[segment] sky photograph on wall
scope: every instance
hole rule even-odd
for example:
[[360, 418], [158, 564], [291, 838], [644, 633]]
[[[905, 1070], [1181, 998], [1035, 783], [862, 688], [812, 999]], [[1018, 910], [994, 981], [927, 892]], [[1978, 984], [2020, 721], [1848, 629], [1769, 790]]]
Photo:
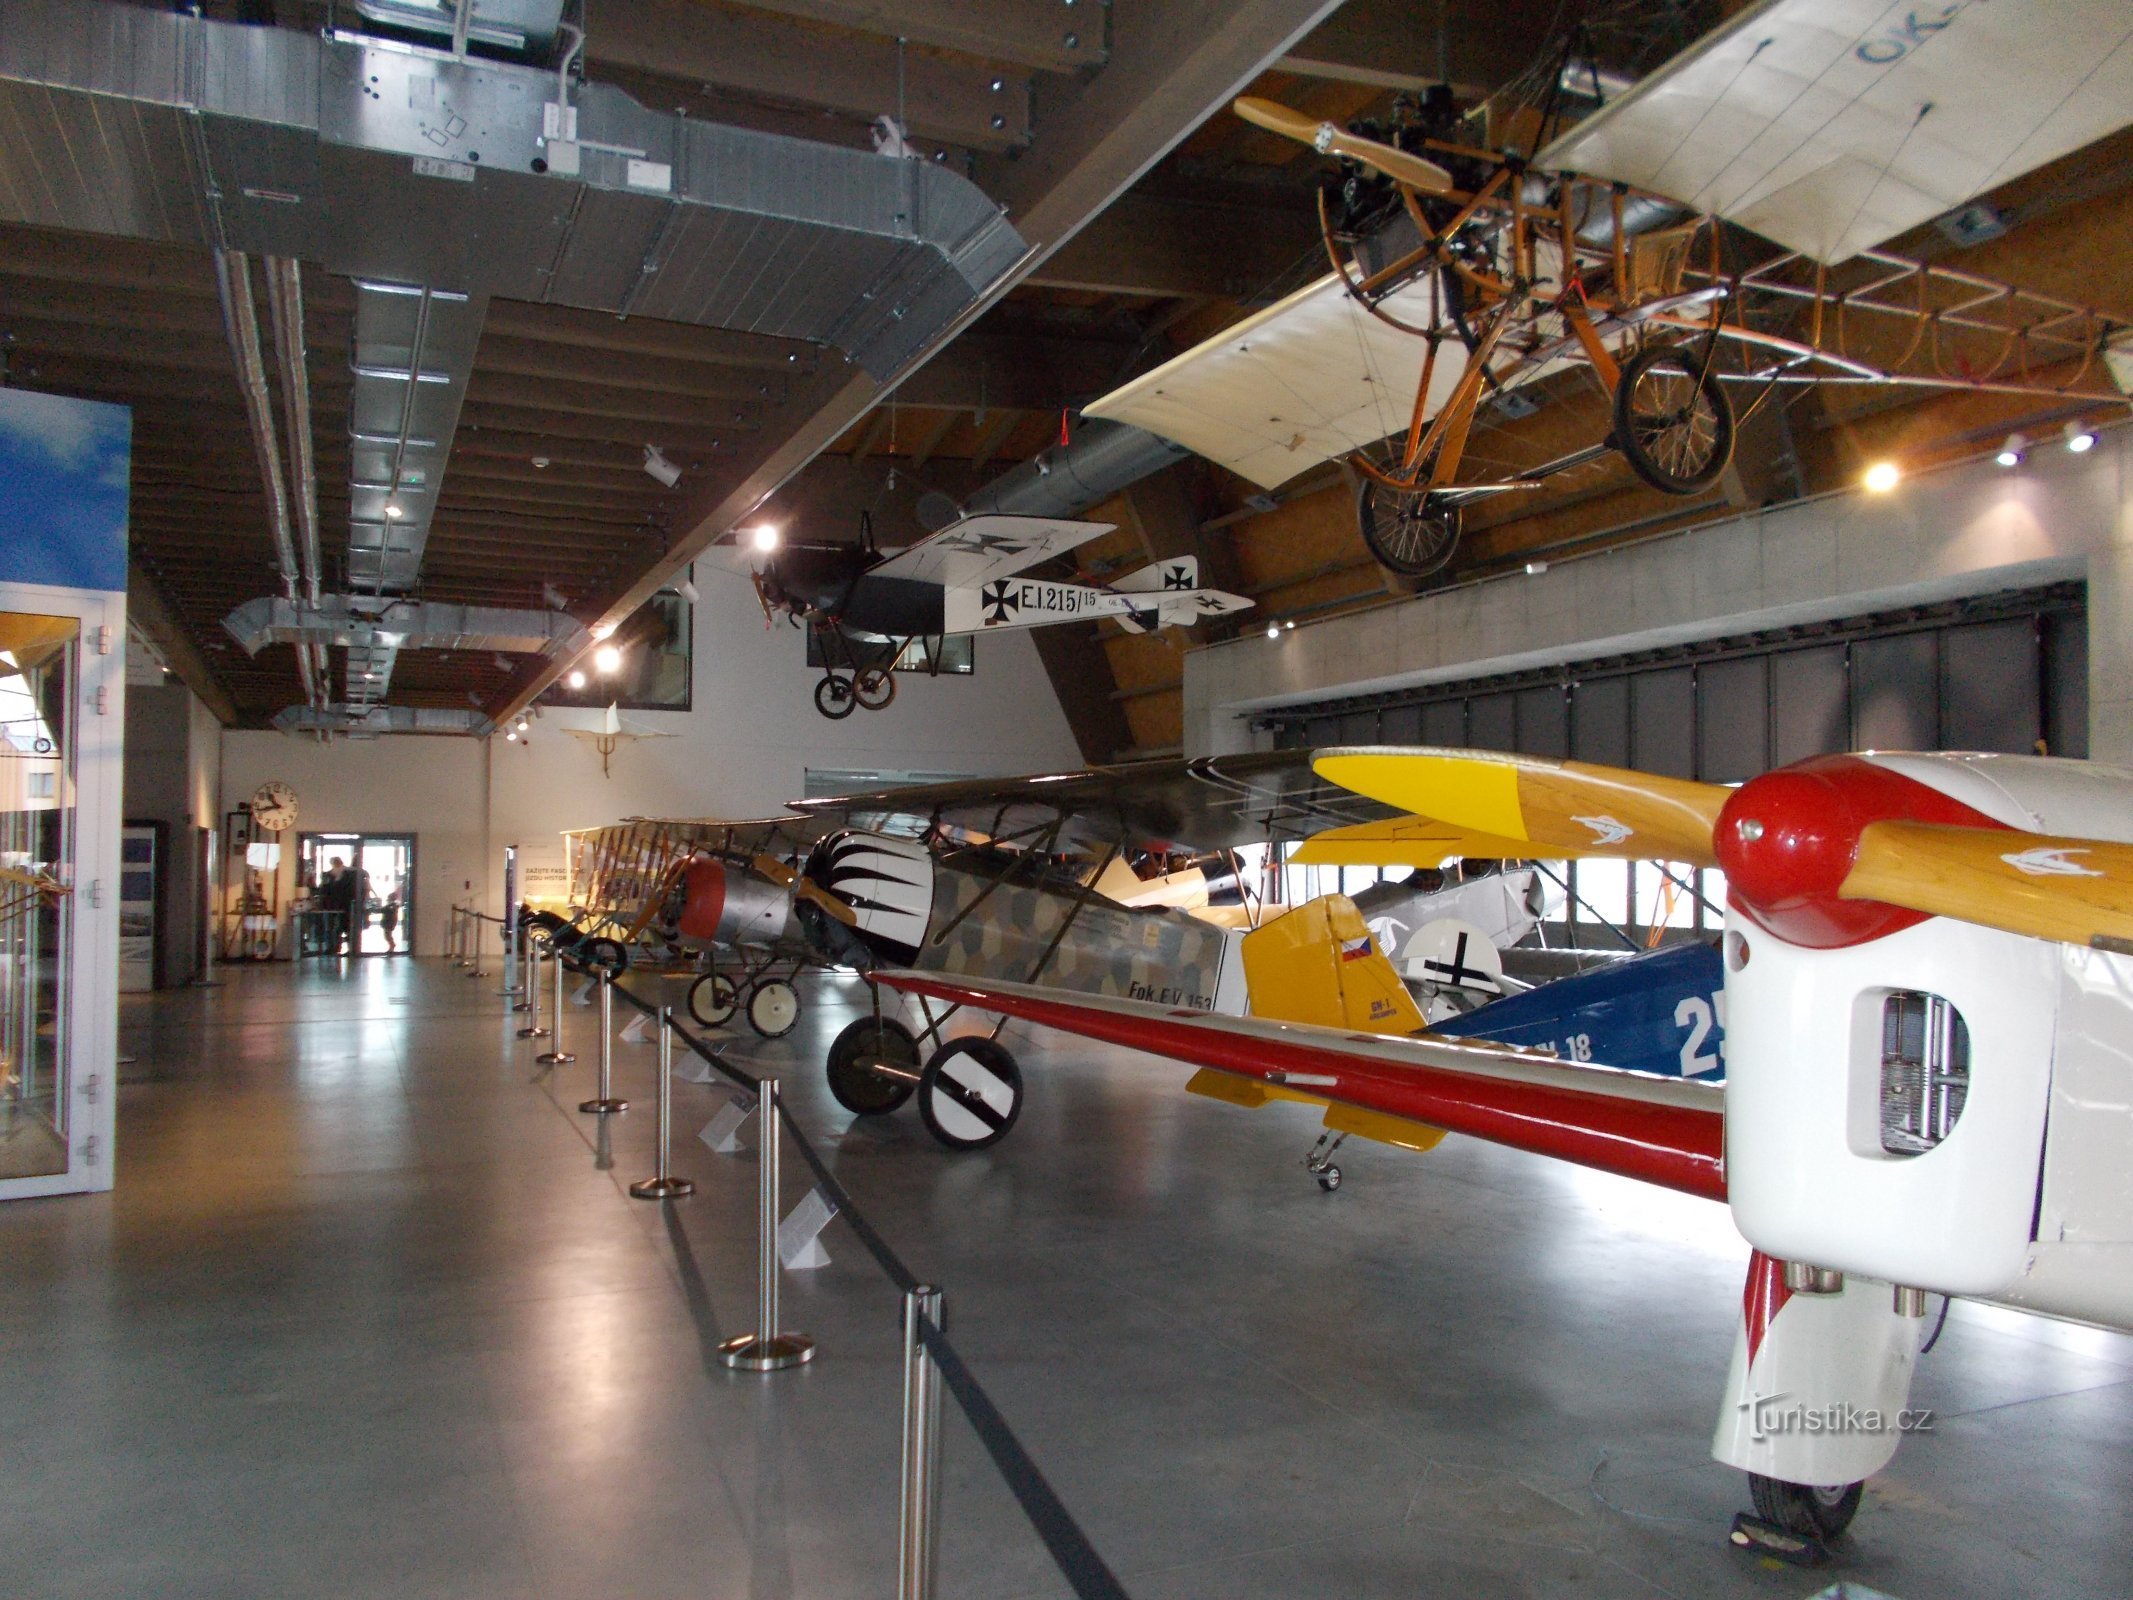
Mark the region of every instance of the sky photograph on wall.
[[0, 387], [0, 581], [113, 591], [126, 588], [131, 420], [130, 407]]

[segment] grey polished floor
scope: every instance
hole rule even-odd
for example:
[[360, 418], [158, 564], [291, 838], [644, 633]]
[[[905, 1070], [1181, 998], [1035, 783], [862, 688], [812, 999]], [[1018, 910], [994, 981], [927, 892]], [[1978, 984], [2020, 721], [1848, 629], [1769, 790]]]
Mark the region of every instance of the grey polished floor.
[[[702, 1188], [673, 1206], [629, 1200], [623, 1186], [650, 1171], [652, 1049], [618, 1047], [618, 1081], [637, 1104], [605, 1130], [573, 1109], [591, 1088], [592, 1013], [569, 1013], [577, 1064], [544, 1074], [493, 992], [439, 962], [364, 960], [351, 971], [231, 970], [223, 987], [128, 1002], [117, 1194], [0, 1207], [0, 1595], [41, 1596], [843, 1597], [893, 1594], [898, 1406], [894, 1295], [841, 1222], [825, 1234], [831, 1265], [787, 1276], [787, 1323], [821, 1340], [813, 1367], [772, 1377], [730, 1375], [706, 1351], [752, 1319], [754, 1154], [715, 1156], [693, 1138], [720, 1097], [678, 1085], [678, 1167]], [[1750, 1561], [1723, 1542], [1744, 1486], [1705, 1455], [1746, 1253], [1719, 1208], [1455, 1139], [1428, 1157], [1350, 1145], [1343, 1190], [1323, 1195], [1296, 1165], [1313, 1127], [1298, 1107], [1248, 1113], [1183, 1095], [1182, 1068], [1074, 1041], [1013, 1035], [1033, 1088], [1022, 1124], [992, 1152], [951, 1157], [906, 1112], [858, 1126], [821, 1089], [821, 1045], [855, 1011], [848, 989], [811, 982], [808, 1017], [788, 1040], [739, 1050], [792, 1068], [790, 1102], [885, 1234], [948, 1293], [949, 1326], [971, 1364], [1134, 1596], [1810, 1596], [1840, 1576], [1904, 1599], [2133, 1594], [2133, 1341], [1959, 1305], [1916, 1395], [1943, 1415], [1872, 1487], [1838, 1573], [1809, 1574]], [[947, 1440], [942, 1592], [992, 1600], [1068, 1593], [952, 1405]]]

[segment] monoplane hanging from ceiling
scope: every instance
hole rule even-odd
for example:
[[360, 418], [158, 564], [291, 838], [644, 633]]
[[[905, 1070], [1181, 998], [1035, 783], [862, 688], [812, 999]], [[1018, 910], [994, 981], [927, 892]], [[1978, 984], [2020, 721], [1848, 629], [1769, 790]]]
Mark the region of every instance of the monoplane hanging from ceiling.
[[[1236, 114], [1337, 160], [1318, 201], [1330, 274], [1085, 408], [1173, 439], [1268, 490], [1335, 458], [1353, 470], [1361, 536], [1385, 567], [1419, 577], [1451, 560], [1466, 506], [1620, 454], [1644, 482], [1670, 495], [1696, 496], [1713, 486], [1730, 463], [1738, 415], [1786, 385], [1830, 383], [1924, 386], [2091, 401], [2120, 400], [2104, 357], [2122, 327], [2097, 311], [1971, 272], [1885, 253], [1882, 242], [2133, 122], [2133, 11], [2117, 0], [2075, 0], [2050, 11], [1972, 3], [1905, 9], [1870, 0], [1771, 0], [1746, 10], [1595, 114], [1531, 153], [1475, 147], [1445, 94], [1403, 111], [1380, 140], [1251, 97], [1236, 101]], [[1497, 397], [1582, 368], [1608, 400], [1607, 431], [1571, 453], [1521, 469], [1472, 448], [1478, 415]], [[1531, 136], [1538, 146], [1554, 120], [1552, 103]]]

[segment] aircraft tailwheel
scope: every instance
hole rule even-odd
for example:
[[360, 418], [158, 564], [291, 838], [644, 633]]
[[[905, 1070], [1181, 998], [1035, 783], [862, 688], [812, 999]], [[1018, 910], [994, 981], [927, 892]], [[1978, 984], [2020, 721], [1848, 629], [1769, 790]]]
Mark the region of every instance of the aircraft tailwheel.
[[[826, 1059], [827, 1082], [834, 1099], [848, 1110], [861, 1115], [884, 1114], [898, 1109], [912, 1094], [918, 1074], [918, 1047], [913, 1033], [899, 1021], [891, 1018], [876, 1019], [870, 1016], [849, 1024], [832, 1043]], [[876, 1062], [910, 1074], [909, 1078], [898, 1078], [878, 1070]]]
[[1462, 515], [1459, 505], [1423, 490], [1399, 490], [1365, 475], [1360, 480], [1357, 497], [1358, 528], [1371, 554], [1385, 567], [1402, 576], [1425, 577], [1442, 569], [1451, 559], [1460, 538]]
[[1328, 1165], [1316, 1175], [1318, 1183], [1322, 1190], [1329, 1193], [1336, 1191], [1340, 1187], [1342, 1179], [1341, 1169], [1336, 1165]]
[[817, 710], [824, 717], [833, 720], [840, 720], [851, 715], [857, 704], [853, 679], [833, 672], [826, 674], [816, 685], [814, 699]]
[[1671, 495], [1689, 496], [1708, 488], [1727, 468], [1733, 455], [1735, 424], [1731, 405], [1714, 372], [1707, 371], [1694, 351], [1680, 346], [1647, 346], [1622, 365], [1613, 398], [1613, 442], [1638, 476], [1654, 488]]
[[769, 979], [757, 984], [746, 999], [746, 1014], [751, 1027], [766, 1040], [782, 1037], [796, 1025], [800, 1011], [800, 998], [794, 984], [782, 979]]
[[722, 1026], [732, 1018], [738, 1006], [738, 990], [729, 978], [712, 970], [697, 978], [688, 992], [687, 1008], [692, 1018], [701, 1026], [711, 1028]]
[[894, 700], [897, 688], [893, 673], [888, 667], [870, 667], [859, 673], [854, 680], [854, 696], [860, 706], [871, 711], [883, 710]]
[[1864, 1483], [1821, 1486], [1800, 1484], [1752, 1473], [1748, 1474], [1752, 1500], [1759, 1518], [1792, 1532], [1828, 1543], [1848, 1528], [1860, 1505]]
[[1023, 1080], [1012, 1054], [992, 1040], [975, 1036], [951, 1041], [934, 1052], [921, 1072], [919, 1103], [921, 1118], [929, 1132], [941, 1143], [956, 1150], [978, 1150], [996, 1143], [1012, 1128], [1022, 1106]]

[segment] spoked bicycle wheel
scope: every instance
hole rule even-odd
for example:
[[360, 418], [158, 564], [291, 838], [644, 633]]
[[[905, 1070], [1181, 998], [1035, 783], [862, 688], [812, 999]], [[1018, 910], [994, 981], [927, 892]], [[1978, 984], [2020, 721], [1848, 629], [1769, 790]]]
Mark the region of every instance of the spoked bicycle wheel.
[[1678, 346], [1647, 346], [1622, 366], [1613, 399], [1614, 444], [1641, 479], [1664, 493], [1683, 497], [1701, 492], [1718, 479], [1733, 458], [1735, 425], [1731, 404], [1716, 378], [1691, 351]]
[[1457, 549], [1461, 528], [1461, 507], [1423, 489], [1400, 489], [1365, 474], [1360, 477], [1357, 494], [1357, 526], [1371, 554], [1385, 567], [1403, 576], [1424, 577], [1443, 569]]

